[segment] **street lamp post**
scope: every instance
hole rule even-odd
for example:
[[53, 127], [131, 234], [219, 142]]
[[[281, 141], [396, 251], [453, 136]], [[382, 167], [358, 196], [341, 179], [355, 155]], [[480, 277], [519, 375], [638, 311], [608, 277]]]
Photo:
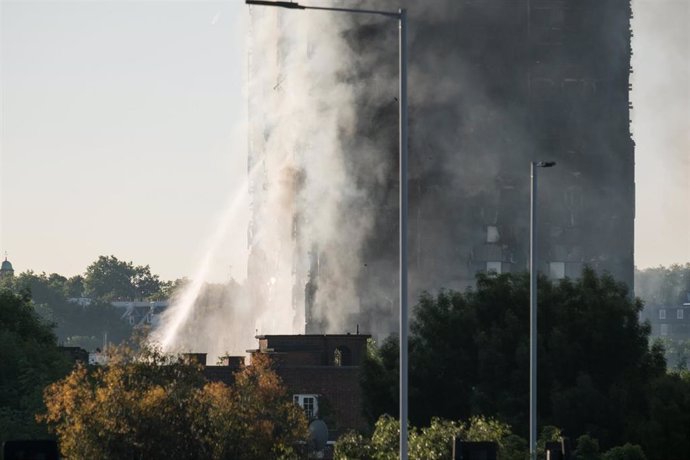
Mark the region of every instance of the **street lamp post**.
[[538, 266], [536, 242], [537, 238], [537, 168], [547, 168], [555, 166], [555, 162], [533, 162], [531, 164], [531, 182], [530, 205], [531, 222], [530, 225], [530, 257], [529, 261], [530, 283], [530, 413], [530, 456], [531, 460], [537, 460], [537, 346], [537, 288]]
[[397, 19], [399, 27], [399, 167], [399, 290], [400, 312], [399, 335], [400, 341], [399, 358], [400, 362], [399, 379], [399, 395], [400, 440], [399, 455], [400, 460], [408, 460], [408, 428], [407, 424], [408, 416], [408, 324], [408, 244], [407, 239], [408, 229], [408, 124], [407, 75], [408, 54], [407, 49], [407, 13], [405, 9], [400, 9], [396, 12], [375, 10], [309, 6], [287, 1], [245, 0], [247, 5], [271, 6], [299, 10], [315, 10], [361, 14], [372, 14]]

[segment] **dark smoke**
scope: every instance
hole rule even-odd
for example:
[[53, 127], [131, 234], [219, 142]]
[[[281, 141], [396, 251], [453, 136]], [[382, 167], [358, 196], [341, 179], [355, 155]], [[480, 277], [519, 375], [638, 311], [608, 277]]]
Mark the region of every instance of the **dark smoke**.
[[[528, 253], [530, 161], [556, 160], [558, 166], [540, 173], [540, 270], [555, 277], [578, 276], [585, 264], [608, 272], [631, 285], [633, 276], [634, 148], [629, 128], [630, 4], [623, 0], [585, 0], [574, 2], [523, 0], [374, 0], [334, 4], [396, 10], [401, 4], [409, 10], [410, 182], [410, 299], [412, 303], [421, 290], [464, 289], [473, 285], [476, 272], [491, 270], [506, 272], [526, 270]], [[381, 336], [397, 329], [398, 218], [397, 95], [398, 68], [397, 23], [388, 18], [313, 12], [280, 11], [278, 20], [277, 56], [267, 62], [276, 69], [272, 77], [261, 68], [266, 99], [288, 110], [279, 116], [297, 113], [311, 128], [290, 131], [306, 138], [286, 141], [285, 122], [254, 127], [263, 147], [252, 154], [266, 162], [281, 149], [296, 157], [294, 173], [301, 181], [290, 181], [293, 305], [299, 310], [304, 299], [306, 333], [355, 331], [356, 325]], [[289, 81], [301, 65], [326, 74], [300, 87]], [[257, 239], [250, 250], [269, 268], [277, 251], [266, 251]], [[321, 133], [321, 123], [332, 133], [315, 152], [310, 136]], [[296, 15], [305, 19], [306, 41], [294, 40]], [[303, 111], [278, 104], [291, 93]], [[313, 165], [323, 157], [333, 160], [327, 170]], [[317, 75], [299, 71], [301, 84]], [[321, 187], [323, 199], [313, 193], [315, 179]], [[272, 216], [257, 206], [254, 216]], [[331, 187], [322, 179], [330, 174], [335, 178]], [[336, 81], [337, 95], [326, 89]], [[275, 179], [261, 190], [272, 190]], [[323, 219], [314, 218], [314, 205]], [[304, 48], [303, 56], [292, 51]]]
[[[491, 1], [436, 0], [432, 1], [402, 1], [410, 16], [410, 260], [411, 302], [422, 289], [465, 288], [473, 284], [475, 273], [499, 265], [502, 272], [525, 270], [528, 258], [529, 194], [529, 163], [533, 160], [555, 160], [559, 166], [540, 173], [540, 270], [555, 275], [578, 276], [585, 263], [633, 284], [634, 149], [629, 130], [630, 6], [627, 1], [595, 0], [576, 2], [495, 0]], [[357, 124], [355, 135], [344, 138], [349, 177], [368, 191], [366, 206], [376, 211], [373, 229], [361, 250], [363, 264], [358, 283], [363, 315], [358, 319], [375, 332], [396, 331], [397, 313], [397, 87], [397, 25], [390, 20], [352, 17], [352, 26], [343, 36], [355, 52], [351, 72], [345, 78], [355, 83]], [[400, 1], [359, 1], [359, 5], [374, 9], [397, 9]]]

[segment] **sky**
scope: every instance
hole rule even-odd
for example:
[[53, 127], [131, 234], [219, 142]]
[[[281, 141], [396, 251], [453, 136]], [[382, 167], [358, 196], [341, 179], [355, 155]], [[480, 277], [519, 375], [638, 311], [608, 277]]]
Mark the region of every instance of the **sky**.
[[632, 101], [634, 108], [631, 114], [633, 134], [636, 145], [636, 224], [635, 259], [639, 268], [677, 263], [690, 263], [690, 0], [633, 0], [633, 50]]
[[[0, 7], [0, 251], [7, 251], [16, 271], [55, 272], [70, 276], [81, 273], [100, 255], [110, 255], [139, 264], [147, 264], [164, 279], [193, 276], [221, 219], [230, 218], [229, 230], [214, 260], [213, 277], [244, 279], [248, 209], [244, 202], [227, 216], [228, 201], [246, 188], [246, 158], [244, 76], [246, 59], [244, 1], [61, 1], [1, 0]], [[633, 123], [637, 165], [636, 264], [640, 268], [690, 261], [690, 0], [634, 0]]]
[[[2, 1], [1, 18], [2, 108], [0, 234], [2, 251], [7, 251], [16, 271], [30, 269], [72, 275], [83, 272], [99, 255], [110, 255], [139, 264], [147, 264], [165, 280], [192, 275], [232, 193], [241, 188], [246, 175], [246, 138], [241, 128], [246, 110], [243, 87], [246, 54], [242, 16], [246, 13], [244, 2], [234, 0], [219, 2], [102, 1], [52, 2]], [[243, 279], [243, 268], [230, 266], [245, 251], [247, 211], [242, 209], [223, 249], [227, 256], [217, 258], [216, 276]]]

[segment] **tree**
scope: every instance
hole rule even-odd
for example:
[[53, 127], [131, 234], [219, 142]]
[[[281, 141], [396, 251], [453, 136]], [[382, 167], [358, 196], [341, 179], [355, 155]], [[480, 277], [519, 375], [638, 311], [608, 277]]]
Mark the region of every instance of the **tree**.
[[398, 379], [398, 358], [399, 342], [395, 336], [390, 336], [382, 342], [381, 348], [377, 348], [375, 342], [370, 338], [367, 343], [367, 358], [363, 361], [360, 373], [361, 385], [365, 391], [362, 392], [364, 414], [371, 424], [375, 423], [382, 414], [398, 415], [398, 396], [399, 392]]
[[189, 280], [186, 278], [179, 278], [173, 281], [168, 281], [162, 282], [161, 287], [161, 293], [163, 298], [171, 299], [176, 297], [180, 295], [185, 288], [189, 284]]
[[12, 287], [15, 292], [28, 292], [35, 304], [53, 304], [65, 301], [63, 281], [66, 279], [57, 274], [46, 275], [46, 273], [37, 274], [30, 270], [16, 276]]
[[163, 298], [163, 294], [162, 289], [164, 285], [160, 280], [159, 276], [151, 273], [149, 265], [144, 266], [138, 266], [134, 267], [134, 274], [132, 278], [132, 282], [137, 298], [153, 299], [154, 298], [158, 299]]
[[35, 311], [27, 293], [20, 295], [3, 288], [0, 292], [0, 442], [10, 439], [22, 439], [46, 436], [45, 428], [35, 424], [34, 415], [43, 408], [41, 395], [44, 386], [60, 378], [68, 372], [70, 364], [58, 349], [55, 338], [50, 325], [40, 319]]
[[678, 305], [687, 301], [690, 294], [690, 262], [683, 265], [675, 264], [668, 267], [662, 266], [635, 271], [635, 289], [636, 295], [642, 299], [648, 305]]
[[252, 356], [252, 365], [245, 367], [243, 371], [236, 374], [231, 400], [235, 403], [230, 412], [235, 420], [235, 432], [238, 442], [228, 446], [226, 450], [230, 455], [226, 458], [241, 459], [255, 459], [276, 458], [278, 454], [292, 456], [293, 446], [306, 439], [307, 423], [305, 412], [291, 401], [277, 374], [270, 369], [270, 358], [265, 355], [257, 354]]
[[577, 444], [576, 449], [573, 454], [574, 460], [646, 460], [645, 454], [640, 446], [627, 443], [621, 446], [614, 447], [602, 455], [599, 450], [599, 444], [597, 440], [588, 435], [582, 435], [577, 440]]
[[690, 339], [684, 340], [680, 339], [662, 338], [664, 339], [659, 339], [664, 347], [666, 360], [669, 368], [679, 371], [688, 369], [688, 365], [690, 364]]
[[235, 385], [230, 387], [220, 383], [207, 383], [198, 365], [164, 355], [153, 349], [146, 348], [139, 352], [121, 351], [108, 366], [91, 370], [79, 365], [69, 376], [47, 388], [44, 395], [47, 411], [39, 418], [56, 432], [63, 453], [67, 458], [230, 459], [249, 460], [271, 458], [296, 458], [295, 444], [306, 439], [306, 420], [302, 411], [287, 398], [279, 379], [271, 369], [267, 358], [259, 357], [235, 375]]
[[81, 277], [77, 276], [69, 279], [57, 274], [47, 275], [43, 273], [39, 275], [31, 271], [27, 271], [16, 276], [10, 287], [16, 293], [24, 292], [30, 295], [35, 312], [47, 322], [52, 323], [54, 327], [53, 331], [57, 337], [60, 343], [73, 346], [81, 346], [91, 351], [101, 344], [106, 333], [109, 342], [118, 343], [130, 337], [131, 326], [122, 320], [122, 311], [106, 302], [96, 300], [89, 305], [79, 305], [68, 300], [69, 290], [73, 288], [78, 289]]
[[100, 256], [97, 260], [87, 267], [84, 282], [84, 286], [87, 296], [103, 301], [162, 298], [163, 294], [162, 290], [165, 285], [157, 275], [152, 274], [149, 265], [141, 266], [134, 266], [132, 262], [121, 261], [112, 255], [110, 256]]
[[90, 351], [101, 345], [107, 336], [108, 343], [118, 344], [130, 338], [132, 331], [132, 327], [122, 319], [122, 310], [107, 303], [97, 302], [84, 306], [65, 301], [65, 302], [52, 305], [48, 305], [53, 316], [56, 327], [55, 331], [60, 341], [66, 345], [80, 346]]
[[120, 299], [130, 300], [134, 298], [135, 294], [135, 288], [131, 282], [135, 274], [133, 263], [121, 261], [114, 256], [100, 256], [97, 260], [87, 267], [84, 282], [84, 286], [86, 290], [87, 296], [97, 299], [108, 301]]
[[[648, 451], [641, 429], [654, 413], [650, 395], [655, 381], [666, 378], [662, 346], [648, 347], [649, 326], [637, 322], [642, 303], [631, 298], [626, 286], [607, 275], [600, 276], [587, 268], [580, 279], [552, 282], [542, 277], [539, 281], [539, 335], [538, 339], [539, 373], [539, 423], [562, 427], [566, 436], [573, 437], [590, 432], [606, 448], [629, 441], [639, 442]], [[428, 424], [433, 415], [449, 419], [467, 418], [475, 414], [487, 414], [518, 428], [518, 435], [527, 436], [529, 387], [529, 278], [527, 274], [479, 275], [476, 289], [464, 293], [444, 291], [435, 296], [424, 294], [415, 308], [410, 337], [410, 420], [417, 425]], [[389, 387], [397, 380], [397, 356], [381, 353], [389, 345], [385, 344], [365, 366], [375, 368], [363, 376], [364, 392], [373, 395], [364, 411], [372, 415], [385, 413], [397, 405], [396, 392]], [[659, 443], [673, 442], [675, 447], [683, 445], [672, 435], [685, 429], [683, 418], [680, 426], [655, 431]], [[659, 403], [660, 412], [674, 409], [667, 404]], [[683, 397], [677, 404], [690, 410]]]
[[80, 275], [76, 275], [66, 280], [64, 284], [64, 293], [67, 298], [78, 298], [83, 297], [85, 289], [84, 284], [84, 278]]
[[633, 445], [629, 443], [624, 444], [626, 445], [615, 447], [606, 452], [602, 457], [602, 460], [648, 460], [644, 453], [641, 447], [637, 445]]
[[601, 455], [598, 441], [587, 434], [584, 434], [577, 438], [576, 447], [573, 457], [577, 460], [601, 460]]
[[685, 452], [690, 452], [690, 388], [690, 375], [686, 372], [674, 372], [659, 376], [649, 384], [646, 399], [648, 409], [643, 420], [639, 420], [631, 429], [634, 433], [630, 440], [641, 445], [645, 452], [654, 453], [654, 459], [675, 459], [684, 456]]
[[[420, 429], [413, 426], [409, 428], [409, 458], [423, 460], [451, 460], [453, 439], [458, 438], [465, 441], [489, 441], [498, 444], [499, 458], [507, 460], [523, 460], [527, 454], [527, 442], [512, 434], [510, 426], [493, 419], [475, 415], [465, 422], [445, 420], [433, 417], [429, 426]], [[335, 447], [334, 458], [344, 460], [393, 460], [398, 458], [400, 421], [384, 414], [376, 421], [374, 431], [369, 439], [355, 432], [346, 433], [338, 440]]]

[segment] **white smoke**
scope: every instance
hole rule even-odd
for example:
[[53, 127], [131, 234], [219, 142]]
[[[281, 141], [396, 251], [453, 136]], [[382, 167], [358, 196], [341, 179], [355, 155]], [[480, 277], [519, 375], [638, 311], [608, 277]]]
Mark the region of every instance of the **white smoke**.
[[633, 136], [636, 143], [636, 194], [635, 263], [639, 268], [690, 262], [690, 214], [688, 204], [690, 191], [690, 84], [690, 2], [683, 0], [633, 0], [633, 37], [632, 76], [632, 120]]
[[[152, 340], [160, 345], [165, 351], [190, 351], [198, 345], [196, 338], [190, 341], [188, 336], [199, 337], [199, 324], [195, 324], [194, 331], [190, 330], [189, 324], [198, 314], [195, 309], [204, 289], [208, 289], [206, 284], [209, 277], [214, 258], [221, 250], [231, 228], [231, 224], [237, 224], [236, 220], [242, 206], [246, 205], [248, 194], [248, 184], [252, 174], [247, 177], [233, 193], [212, 235], [206, 243], [203, 258], [193, 276], [192, 281], [187, 284], [168, 310], [163, 314], [160, 325], [152, 334]], [[214, 304], [221, 309], [231, 300], [234, 311], [238, 312], [242, 306], [239, 298], [236, 295], [234, 299], [221, 298], [214, 299]], [[211, 338], [215, 341], [216, 337]]]
[[[264, 164], [264, 175], [258, 188], [254, 226], [259, 234], [256, 251], [262, 252], [268, 266], [275, 266], [275, 285], [270, 298], [271, 303], [290, 302], [295, 311], [294, 331], [303, 333], [304, 289], [309, 269], [310, 251], [320, 262], [314, 314], [329, 324], [324, 332], [344, 331], [349, 314], [357, 311], [359, 303], [356, 293], [355, 281], [361, 267], [359, 252], [364, 238], [371, 229], [371, 210], [366, 207], [366, 195], [347, 174], [348, 153], [342, 140], [353, 136], [356, 119], [354, 95], [356, 90], [347, 78], [353, 58], [342, 34], [350, 27], [340, 15], [255, 8], [251, 10], [253, 39], [250, 55], [250, 117], [252, 121], [250, 148], [256, 160]], [[281, 168], [275, 166], [275, 158], [285, 154], [290, 160]]]
[[[372, 214], [366, 195], [348, 175], [348, 154], [343, 140], [353, 135], [355, 126], [354, 89], [348, 81], [352, 51], [342, 36], [348, 25], [339, 15], [297, 12], [258, 7], [249, 9], [247, 98], [249, 110], [248, 139], [250, 173], [245, 184], [237, 191], [206, 248], [206, 255], [193, 279], [166, 313], [151, 337], [167, 351], [207, 351], [211, 358], [226, 353], [241, 353], [254, 345], [254, 334], [292, 334], [305, 332], [305, 290], [311, 260], [319, 259], [319, 281], [314, 303], [316, 316], [329, 327], [322, 332], [340, 332], [355, 326], [347, 324], [348, 315], [357, 312], [359, 304], [354, 283], [361, 269], [360, 254], [362, 243], [371, 230]], [[207, 285], [208, 267], [217, 254], [222, 253], [224, 238], [231, 226], [237, 235], [236, 209], [249, 201], [251, 215], [246, 281], [242, 284]]]

